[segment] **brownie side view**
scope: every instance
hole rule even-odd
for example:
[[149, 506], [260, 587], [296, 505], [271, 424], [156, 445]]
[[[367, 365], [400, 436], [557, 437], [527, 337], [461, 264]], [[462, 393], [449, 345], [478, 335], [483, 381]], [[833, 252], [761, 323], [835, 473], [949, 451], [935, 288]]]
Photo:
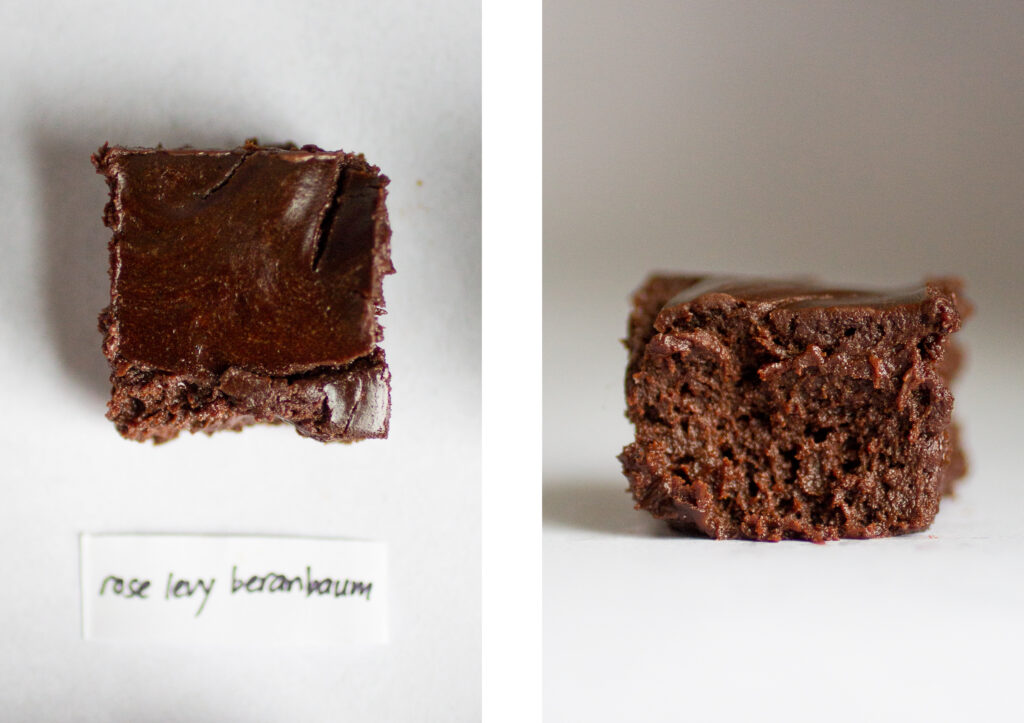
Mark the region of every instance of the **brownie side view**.
[[953, 402], [948, 383], [959, 367], [960, 353], [949, 340], [969, 310], [957, 280], [934, 280], [914, 289], [885, 293], [827, 288], [808, 281], [763, 281], [675, 275], [654, 275], [636, 292], [626, 344], [630, 351], [626, 380], [627, 413], [637, 436], [619, 457], [637, 506], [680, 530], [698, 530], [712, 537], [764, 540], [862, 538], [901, 534], [928, 528], [937, 512], [940, 498], [967, 469], [950, 416]]
[[360, 155], [325, 151], [315, 146], [267, 147], [251, 141], [233, 150], [125, 148], [105, 145], [91, 159], [111, 188], [103, 222], [113, 230], [110, 248], [111, 304], [99, 315], [105, 353], [111, 366], [112, 397], [107, 415], [124, 437], [166, 442], [182, 432], [236, 430], [255, 422], [292, 423], [299, 434], [327, 442], [387, 437], [390, 413], [390, 374], [379, 342], [383, 336], [377, 317], [385, 312], [381, 278], [394, 272], [390, 259], [390, 230], [385, 206], [387, 178]]

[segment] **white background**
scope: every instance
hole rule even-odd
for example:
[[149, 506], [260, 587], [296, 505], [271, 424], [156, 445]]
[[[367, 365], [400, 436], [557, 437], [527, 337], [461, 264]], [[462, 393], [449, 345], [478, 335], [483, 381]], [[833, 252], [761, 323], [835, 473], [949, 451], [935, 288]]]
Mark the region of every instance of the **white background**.
[[[544, 695], [548, 720], [998, 720], [1019, 718], [1019, 651], [1024, 641], [1024, 489], [1021, 430], [1024, 302], [1024, 5], [1016, 2], [720, 2], [548, 0], [545, 6], [544, 168]], [[622, 390], [626, 354], [621, 345], [631, 291], [654, 269], [813, 275], [849, 284], [910, 284], [937, 272], [963, 275], [978, 312], [961, 333], [969, 354], [965, 375], [954, 390], [972, 471], [928, 532], [897, 539], [826, 544], [723, 542], [677, 536], [632, 508], [615, 454], [631, 439]]]
[[[6, 383], [0, 429], [0, 573], [6, 582], [0, 594], [0, 707], [10, 720], [477, 720], [480, 712], [480, 8], [476, 1], [441, 2], [167, 3], [0, 3], [0, 145], [0, 215], [5, 226], [0, 237], [0, 376]], [[321, 445], [282, 427], [184, 438], [160, 447], [124, 442], [103, 417], [109, 387], [95, 317], [107, 301], [106, 231], [100, 220], [107, 189], [87, 158], [101, 143], [232, 146], [251, 136], [360, 151], [389, 175], [395, 275], [386, 279], [385, 347], [394, 378], [391, 439], [350, 445]], [[84, 643], [79, 639], [78, 534], [83, 531], [275, 533], [383, 540], [389, 544], [391, 644], [357, 648], [269, 646], [257, 640], [240, 648]]]

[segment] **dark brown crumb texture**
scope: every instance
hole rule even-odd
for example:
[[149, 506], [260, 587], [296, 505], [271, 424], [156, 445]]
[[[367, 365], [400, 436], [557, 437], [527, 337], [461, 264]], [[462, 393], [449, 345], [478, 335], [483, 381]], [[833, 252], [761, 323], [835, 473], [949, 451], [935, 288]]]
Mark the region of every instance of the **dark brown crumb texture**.
[[654, 275], [635, 293], [626, 344], [630, 352], [626, 381], [627, 413], [637, 436], [619, 457], [637, 506], [678, 529], [699, 531], [713, 537], [764, 540], [862, 538], [902, 534], [928, 528], [938, 510], [939, 500], [967, 470], [957, 430], [951, 423], [953, 400], [949, 387], [963, 356], [950, 339], [969, 310], [956, 279], [934, 279], [917, 288], [890, 293], [829, 289], [808, 281], [772, 282], [676, 275]]

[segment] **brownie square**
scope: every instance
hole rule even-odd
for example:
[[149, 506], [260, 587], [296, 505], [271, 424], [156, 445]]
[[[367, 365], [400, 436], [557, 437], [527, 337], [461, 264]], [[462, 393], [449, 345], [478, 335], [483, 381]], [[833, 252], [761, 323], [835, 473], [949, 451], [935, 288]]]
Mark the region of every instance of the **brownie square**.
[[111, 303], [99, 316], [105, 352], [111, 366], [112, 397], [107, 415], [126, 438], [164, 442], [183, 430], [213, 432], [259, 422], [290, 422], [299, 434], [327, 442], [387, 437], [390, 412], [390, 374], [379, 342], [383, 336], [377, 317], [384, 312], [382, 277], [394, 271], [390, 259], [390, 232], [385, 204], [387, 179], [360, 155], [325, 151], [315, 146], [266, 147], [251, 141], [234, 150], [220, 150], [102, 147], [92, 160], [111, 188], [103, 222], [114, 231], [110, 244]]
[[940, 498], [967, 469], [950, 416], [954, 400], [948, 387], [962, 357], [950, 340], [968, 309], [957, 280], [934, 280], [912, 289], [884, 292], [829, 288], [809, 281], [767, 281], [656, 274], [635, 293], [626, 344], [630, 352], [626, 381], [627, 415], [635, 427], [635, 440], [619, 456], [637, 506], [679, 530], [700, 531], [715, 538], [748, 538], [757, 540], [863, 538], [902, 534], [928, 528], [938, 509]]

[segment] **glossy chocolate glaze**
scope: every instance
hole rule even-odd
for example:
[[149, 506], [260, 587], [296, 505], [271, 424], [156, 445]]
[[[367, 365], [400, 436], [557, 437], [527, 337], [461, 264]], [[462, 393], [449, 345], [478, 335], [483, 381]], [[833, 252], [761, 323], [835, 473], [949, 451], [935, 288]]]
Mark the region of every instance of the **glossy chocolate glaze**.
[[115, 354], [138, 367], [187, 374], [220, 373], [231, 366], [275, 376], [302, 373], [319, 367], [344, 365], [373, 351], [382, 334], [376, 316], [383, 311], [381, 276], [392, 272], [388, 251], [389, 228], [384, 204], [388, 179], [360, 156], [310, 147], [291, 150], [248, 145], [228, 151], [103, 148], [94, 160], [112, 187], [112, 201], [105, 220], [114, 230], [111, 251], [112, 288], [110, 313], [116, 328]]
[[711, 294], [724, 294], [741, 301], [767, 305], [773, 308], [801, 309], [846, 306], [859, 306], [875, 308], [920, 304], [928, 298], [928, 285], [919, 285], [907, 288], [875, 291], [846, 289], [824, 286], [807, 279], [769, 280], [727, 276], [709, 276], [700, 279], [677, 294], [665, 304], [665, 308], [695, 301], [699, 297]]

